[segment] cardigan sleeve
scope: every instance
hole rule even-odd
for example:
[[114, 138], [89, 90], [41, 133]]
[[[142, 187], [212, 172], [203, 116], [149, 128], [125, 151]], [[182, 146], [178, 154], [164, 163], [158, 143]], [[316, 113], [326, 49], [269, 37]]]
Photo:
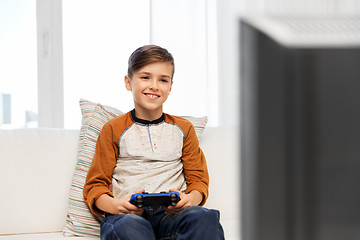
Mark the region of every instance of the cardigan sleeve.
[[103, 194], [107, 194], [113, 198], [113, 195], [109, 188], [112, 181], [112, 173], [117, 161], [118, 153], [118, 147], [116, 138], [114, 136], [114, 132], [110, 124], [105, 124], [97, 140], [95, 151], [95, 154], [89, 169], [83, 191], [84, 200], [89, 207], [92, 213], [99, 216], [104, 214], [104, 212], [97, 208], [95, 205], [96, 200]]
[[186, 194], [194, 190], [198, 191], [203, 195], [203, 199], [200, 205], [204, 205], [208, 197], [209, 176], [205, 156], [200, 147], [198, 139], [196, 135], [195, 130], [192, 124], [185, 132], [185, 139], [183, 145], [183, 152], [182, 159], [184, 168], [184, 172], [187, 184]]

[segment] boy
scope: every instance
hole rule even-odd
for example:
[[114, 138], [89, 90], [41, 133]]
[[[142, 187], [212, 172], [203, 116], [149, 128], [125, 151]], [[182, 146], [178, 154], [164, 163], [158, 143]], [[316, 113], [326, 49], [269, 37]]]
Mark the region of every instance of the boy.
[[[205, 158], [199, 146], [193, 125], [188, 121], [181, 118], [163, 113], [163, 105], [170, 93], [174, 71], [174, 61], [172, 56], [166, 49], [153, 45], [146, 45], [135, 50], [129, 59], [128, 73], [125, 77], [125, 85], [128, 91], [132, 92], [135, 106], [134, 110], [111, 120], [104, 125], [97, 141], [95, 155], [89, 170], [84, 188], [84, 198], [93, 214], [98, 215], [106, 215], [101, 224], [101, 239], [197, 239], [224, 239], [222, 227], [219, 222], [219, 212], [201, 207], [207, 199], [209, 178]], [[145, 190], [150, 193], [158, 193], [163, 191], [178, 192], [181, 200], [174, 206], [154, 207], [147, 207], [139, 208], [129, 202], [131, 195], [135, 193], [143, 193]]]

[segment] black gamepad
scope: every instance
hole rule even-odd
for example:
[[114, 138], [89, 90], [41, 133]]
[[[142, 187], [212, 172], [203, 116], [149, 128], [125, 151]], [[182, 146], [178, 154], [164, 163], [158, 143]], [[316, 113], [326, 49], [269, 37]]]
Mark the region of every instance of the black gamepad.
[[130, 199], [130, 203], [138, 207], [149, 206], [168, 206], [170, 205], [175, 206], [178, 201], [180, 200], [180, 196], [178, 192], [171, 192], [165, 193], [167, 192], [163, 192], [159, 193], [151, 193], [153, 194], [145, 193], [141, 193], [133, 194]]

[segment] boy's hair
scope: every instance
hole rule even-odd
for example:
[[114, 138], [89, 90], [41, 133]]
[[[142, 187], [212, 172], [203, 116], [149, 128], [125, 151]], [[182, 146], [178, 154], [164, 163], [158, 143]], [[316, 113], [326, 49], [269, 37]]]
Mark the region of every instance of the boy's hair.
[[134, 72], [143, 67], [149, 64], [159, 62], [169, 62], [173, 67], [172, 77], [173, 77], [175, 68], [174, 65], [174, 59], [171, 53], [170, 53], [164, 48], [160, 47], [156, 45], [146, 45], [137, 49], [133, 52], [129, 58], [128, 63], [128, 75], [131, 79], [134, 73]]

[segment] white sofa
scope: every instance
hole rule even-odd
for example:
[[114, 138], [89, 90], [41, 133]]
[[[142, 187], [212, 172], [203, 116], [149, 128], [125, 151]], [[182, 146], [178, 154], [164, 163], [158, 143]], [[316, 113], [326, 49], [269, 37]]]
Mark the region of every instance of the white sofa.
[[[0, 130], [0, 194], [0, 239], [18, 240], [27, 239], [45, 240], [62, 239], [98, 239], [94, 237], [64, 237], [62, 233], [67, 212], [70, 185], [77, 158], [79, 131], [59, 129], [18, 129], [16, 130]], [[205, 207], [219, 209], [221, 213], [221, 220], [225, 233], [225, 239], [236, 240], [240, 239], [240, 187], [239, 174], [240, 170], [239, 143], [238, 127], [207, 127], [202, 135], [200, 143], [207, 159], [210, 176], [210, 195]]]

